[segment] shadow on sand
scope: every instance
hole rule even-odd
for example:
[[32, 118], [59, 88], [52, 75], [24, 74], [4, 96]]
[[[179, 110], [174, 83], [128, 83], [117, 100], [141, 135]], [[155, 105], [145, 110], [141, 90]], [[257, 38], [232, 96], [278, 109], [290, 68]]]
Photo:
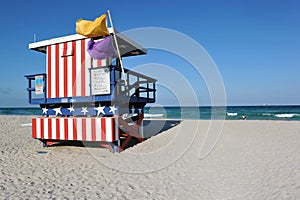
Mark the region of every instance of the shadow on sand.
[[161, 133], [170, 129], [180, 124], [181, 122], [181, 120], [165, 120], [161, 119], [157, 120], [151, 120], [145, 119], [147, 120], [143, 120], [143, 128], [141, 136], [145, 138], [148, 138]]

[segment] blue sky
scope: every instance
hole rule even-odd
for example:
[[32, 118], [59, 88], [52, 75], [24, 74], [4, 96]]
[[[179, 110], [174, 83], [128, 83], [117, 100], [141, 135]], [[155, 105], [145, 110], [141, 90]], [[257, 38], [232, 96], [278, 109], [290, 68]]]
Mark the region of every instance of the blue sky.
[[[216, 63], [223, 79], [226, 92], [228, 105], [295, 104], [300, 104], [300, 2], [296, 0], [290, 1], [269, 0], [265, 1], [254, 0], [242, 1], [216, 1], [180, 0], [166, 1], [157, 0], [147, 1], [125, 1], [115, 0], [97, 1], [87, 0], [83, 2], [75, 0], [71, 1], [45, 1], [30, 0], [26, 1], [7, 1], [0, 9], [0, 14], [2, 21], [0, 65], [1, 65], [0, 82], [0, 107], [15, 106], [28, 106], [27, 102], [26, 81], [23, 74], [31, 74], [45, 71], [45, 56], [40, 53], [28, 50], [28, 44], [33, 41], [33, 34], [36, 33], [38, 41], [75, 33], [75, 23], [77, 19], [82, 18], [91, 20], [99, 16], [109, 8], [112, 13], [115, 27], [120, 31], [143, 27], [162, 27], [178, 31], [192, 38], [202, 46]], [[132, 66], [136, 63], [140, 64], [153, 62], [165, 64], [184, 74], [194, 86], [201, 106], [209, 104], [209, 95], [201, 78], [193, 75], [192, 71], [183, 71], [189, 64], [182, 60], [177, 59], [165, 52], [149, 50], [149, 55], [138, 58], [123, 60], [126, 65]], [[158, 104], [172, 104], [173, 100], [161, 91]]]

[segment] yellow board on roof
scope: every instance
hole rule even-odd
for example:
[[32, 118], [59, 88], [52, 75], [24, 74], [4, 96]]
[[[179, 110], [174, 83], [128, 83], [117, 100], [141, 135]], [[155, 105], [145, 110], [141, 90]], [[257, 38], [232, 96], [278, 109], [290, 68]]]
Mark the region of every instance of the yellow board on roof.
[[109, 35], [109, 32], [107, 28], [106, 21], [106, 14], [104, 14], [92, 21], [80, 19], [76, 21], [76, 31], [77, 33], [89, 38], [95, 38]]

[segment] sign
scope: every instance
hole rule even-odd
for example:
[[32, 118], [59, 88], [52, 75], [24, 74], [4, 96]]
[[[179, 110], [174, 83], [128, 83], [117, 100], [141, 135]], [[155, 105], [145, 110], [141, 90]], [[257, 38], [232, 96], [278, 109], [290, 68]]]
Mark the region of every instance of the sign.
[[91, 81], [92, 91], [92, 95], [101, 95], [110, 94], [110, 70], [109, 68], [105, 68], [101, 67], [103, 68], [95, 68], [91, 70]]
[[35, 94], [40, 95], [38, 94], [42, 94], [44, 93], [43, 90], [43, 76], [41, 75], [37, 76], [35, 76]]

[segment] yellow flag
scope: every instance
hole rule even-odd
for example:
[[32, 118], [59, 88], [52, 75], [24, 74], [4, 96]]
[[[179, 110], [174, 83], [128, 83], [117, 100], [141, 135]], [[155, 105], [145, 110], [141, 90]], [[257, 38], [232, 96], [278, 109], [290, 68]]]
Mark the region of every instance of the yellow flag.
[[93, 21], [91, 21], [80, 19], [76, 21], [76, 31], [77, 33], [89, 38], [93, 38], [98, 37], [110, 35], [106, 25], [106, 14], [104, 14], [97, 18]]

